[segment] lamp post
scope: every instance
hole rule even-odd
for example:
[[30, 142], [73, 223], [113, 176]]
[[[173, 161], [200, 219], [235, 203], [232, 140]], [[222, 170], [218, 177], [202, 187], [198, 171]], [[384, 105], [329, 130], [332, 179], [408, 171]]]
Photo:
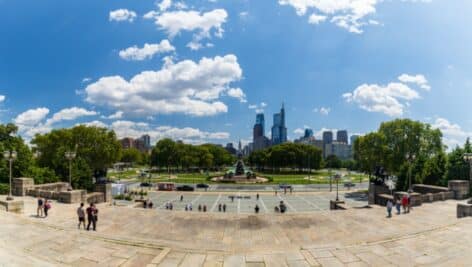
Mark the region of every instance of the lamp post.
[[9, 190], [9, 194], [6, 200], [13, 200], [12, 193], [12, 163], [17, 157], [17, 152], [15, 151], [5, 151], [3, 155], [5, 159], [9, 161], [9, 182], [10, 186]]
[[66, 153], [65, 151], [65, 156], [69, 161], [69, 190], [72, 190], [72, 172], [71, 170], [72, 166], [71, 164], [73, 159], [75, 159], [76, 155], [76, 153], [71, 151], [67, 151]]
[[408, 173], [408, 192], [411, 192], [412, 190], [411, 171], [411, 167], [412, 163], [415, 159], [416, 155], [413, 153], [408, 152], [405, 157], [409, 164]]
[[465, 153], [463, 156], [464, 160], [469, 163], [469, 190], [470, 192], [470, 187], [472, 184], [472, 153]]

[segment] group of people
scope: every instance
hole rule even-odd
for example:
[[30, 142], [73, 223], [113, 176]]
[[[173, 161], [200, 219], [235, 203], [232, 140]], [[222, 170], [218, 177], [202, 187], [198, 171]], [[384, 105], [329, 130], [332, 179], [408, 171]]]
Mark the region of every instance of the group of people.
[[218, 211], [221, 212], [226, 212], [226, 204], [223, 204], [219, 203], [218, 206]]
[[[77, 210], [77, 214], [79, 222], [78, 225], [78, 229], [80, 229], [80, 226], [83, 225], [83, 228], [89, 231], [91, 225], [93, 231], [96, 231], [96, 227], [98, 219], [98, 210], [95, 205], [94, 203], [90, 203], [89, 207], [87, 207], [84, 211], [84, 203], [81, 203]], [[85, 218], [87, 215], [87, 221], [88, 223], [86, 228], [85, 224]]]
[[48, 212], [51, 208], [51, 202], [47, 199], [42, 199], [40, 196], [37, 200], [37, 217], [46, 217], [48, 216]]
[[168, 202], [165, 203], [165, 209], [168, 210], [173, 210], [173, 203], [168, 201]]
[[394, 205], [397, 211], [397, 215], [401, 214], [401, 210], [403, 207], [403, 212], [405, 213], [409, 213], [411, 209], [411, 198], [410, 194], [407, 195], [403, 195], [400, 199], [400, 197], [395, 198], [394, 203], [393, 202], [393, 201], [389, 199], [386, 206], [387, 210], [387, 217], [390, 218], [392, 217], [392, 213], [393, 207]]
[[143, 202], [143, 208], [145, 209], [147, 208], [152, 209], [153, 207], [153, 202], [151, 200], [147, 200]]
[[274, 211], [276, 212], [285, 213], [287, 209], [287, 207], [284, 202], [285, 201], [280, 201], [279, 205], [277, 206], [275, 206]]

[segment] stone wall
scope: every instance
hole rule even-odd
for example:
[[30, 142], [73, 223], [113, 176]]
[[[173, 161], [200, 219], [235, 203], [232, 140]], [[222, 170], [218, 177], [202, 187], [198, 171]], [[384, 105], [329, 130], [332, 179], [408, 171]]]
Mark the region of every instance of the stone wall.
[[391, 193], [389, 189], [386, 186], [382, 185], [377, 185], [373, 183], [371, 183], [369, 184], [368, 203], [369, 205], [373, 204], [377, 204], [376, 201], [376, 196], [382, 194], [389, 194]]
[[57, 200], [60, 202], [67, 203], [81, 203], [85, 201], [86, 199], [87, 194], [86, 190], [73, 190], [71, 191], [66, 191], [60, 192], [59, 191]]
[[34, 180], [31, 178], [27, 178], [21, 177], [23, 178], [17, 178], [13, 179], [12, 184], [13, 184], [12, 189], [12, 194], [15, 196], [26, 196], [27, 190], [33, 188], [34, 186]]
[[112, 184], [110, 183], [106, 183], [104, 184], [95, 184], [94, 189], [95, 192], [99, 192], [104, 194], [104, 201], [102, 202], [109, 202], [113, 200], [112, 197]]
[[23, 213], [24, 208], [24, 204], [23, 200], [12, 200], [8, 201], [4, 200], [0, 200], [0, 210], [17, 213]]
[[414, 192], [416, 192], [421, 194], [436, 193], [445, 192], [449, 191], [449, 188], [447, 187], [443, 187], [430, 185], [420, 184], [414, 184], [412, 187]]
[[105, 195], [103, 193], [99, 192], [94, 192], [86, 195], [86, 202], [89, 203], [101, 203], [105, 202]]
[[457, 218], [461, 218], [465, 217], [472, 216], [472, 204], [460, 203], [457, 206]]
[[448, 189], [454, 192], [454, 198], [459, 200], [466, 199], [469, 195], [469, 190], [470, 188], [469, 181], [465, 180], [450, 180], [448, 183]]

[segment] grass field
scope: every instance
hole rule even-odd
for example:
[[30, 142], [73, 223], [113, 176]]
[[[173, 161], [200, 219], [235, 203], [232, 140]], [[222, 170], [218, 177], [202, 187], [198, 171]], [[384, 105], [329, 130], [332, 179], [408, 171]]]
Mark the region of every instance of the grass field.
[[[310, 174], [294, 174], [284, 173], [280, 174], [266, 173], [257, 173], [258, 176], [269, 178], [270, 180], [267, 184], [329, 184], [330, 180], [330, 172], [326, 171], [317, 171]], [[189, 173], [163, 174], [152, 174], [151, 182], [169, 182], [193, 184], [200, 183], [207, 183], [211, 184], [216, 183], [209, 180], [206, 173]], [[368, 181], [368, 176], [364, 174], [354, 173], [350, 173], [343, 176], [340, 182], [350, 181], [354, 183], [363, 182]], [[212, 177], [224, 174], [222, 173], [217, 173], [213, 172], [208, 175]], [[145, 181], [149, 181], [149, 178], [144, 178]], [[331, 174], [335, 174], [334, 170]]]

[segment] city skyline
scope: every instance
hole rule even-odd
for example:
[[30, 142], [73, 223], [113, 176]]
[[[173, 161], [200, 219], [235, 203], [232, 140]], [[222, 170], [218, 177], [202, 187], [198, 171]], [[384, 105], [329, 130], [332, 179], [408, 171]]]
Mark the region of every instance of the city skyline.
[[[300, 2], [289, 0], [254, 2], [195, 1], [101, 2], [87, 0], [63, 3], [50, 1], [42, 3], [30, 1], [27, 11], [19, 1], [0, 1], [0, 6], [5, 14], [0, 20], [5, 27], [2, 37], [9, 42], [1, 43], [0, 78], [0, 119], [2, 123], [15, 122], [20, 128], [19, 134], [28, 140], [36, 133], [44, 133], [53, 129], [83, 124], [107, 127], [116, 131], [119, 137], [150, 135], [153, 143], [160, 138], [169, 137], [191, 143], [237, 143], [240, 138], [244, 144], [251, 140], [255, 113], [275, 114], [283, 101], [286, 107], [287, 139], [294, 140], [301, 136], [305, 128], [312, 128], [316, 137], [326, 130], [348, 129], [352, 134], [363, 134], [376, 130], [381, 122], [398, 118], [409, 118], [426, 122], [443, 131], [445, 144], [450, 148], [465, 141], [472, 132], [472, 123], [465, 111], [472, 96], [472, 82], [468, 76], [472, 58], [467, 45], [472, 39], [463, 23], [471, 20], [466, 12], [456, 12], [472, 7], [472, 3], [465, 1], [359, 1], [359, 7], [345, 1], [328, 1], [333, 5], [322, 5], [315, 1]], [[74, 9], [74, 16], [63, 11]], [[272, 117], [266, 117], [266, 123], [271, 124]]]

